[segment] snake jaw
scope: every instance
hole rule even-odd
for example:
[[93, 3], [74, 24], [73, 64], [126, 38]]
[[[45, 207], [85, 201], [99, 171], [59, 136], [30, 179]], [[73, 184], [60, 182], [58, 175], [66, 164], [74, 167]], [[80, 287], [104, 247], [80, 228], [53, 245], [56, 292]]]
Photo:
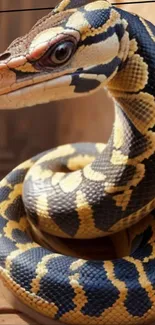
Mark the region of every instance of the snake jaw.
[[[70, 97], [72, 97], [71, 90], [72, 87], [68, 87], [71, 82], [71, 78], [68, 74], [68, 76], [62, 76], [62, 77], [51, 80], [45, 81], [41, 83], [36, 84], [24, 87], [25, 88], [14, 90], [16, 91], [9, 92], [0, 96], [0, 108], [11, 109], [16, 109], [21, 108], [27, 106], [33, 106], [37, 104], [46, 103], [60, 99], [59, 100]], [[66, 91], [69, 89], [70, 90], [70, 94]], [[61, 86], [61, 92], [60, 89], [60, 84]], [[73, 95], [74, 97], [74, 92]]]

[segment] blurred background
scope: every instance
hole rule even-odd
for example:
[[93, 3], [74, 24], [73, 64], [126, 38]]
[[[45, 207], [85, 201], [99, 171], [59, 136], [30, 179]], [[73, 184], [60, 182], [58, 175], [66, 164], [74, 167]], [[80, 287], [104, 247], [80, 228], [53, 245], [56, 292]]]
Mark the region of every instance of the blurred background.
[[[111, 99], [103, 89], [90, 97], [78, 99], [55, 102], [45, 105], [41, 105], [30, 108], [25, 108], [21, 110], [0, 110], [0, 179], [6, 175], [11, 169], [26, 159], [40, 152], [58, 145], [68, 143], [85, 141], [106, 142], [110, 134], [114, 118], [113, 103]], [[0, 13], [0, 29], [1, 33], [0, 52], [4, 51], [13, 39], [26, 33], [38, 19], [47, 14], [49, 10], [9, 13]], [[0, 0], [0, 10], [47, 7], [52, 7], [58, 2], [54, 0]], [[134, 12], [155, 23], [155, 3], [141, 4], [125, 5], [118, 6], [126, 10]]]

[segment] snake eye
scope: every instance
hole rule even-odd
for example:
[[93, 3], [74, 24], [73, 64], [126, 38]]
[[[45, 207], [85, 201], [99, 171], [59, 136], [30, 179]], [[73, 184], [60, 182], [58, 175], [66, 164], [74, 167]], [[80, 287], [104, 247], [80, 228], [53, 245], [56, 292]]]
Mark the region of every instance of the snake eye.
[[76, 44], [74, 40], [68, 39], [70, 40], [64, 40], [56, 44], [50, 48], [48, 50], [44, 55], [44, 56], [37, 61], [36, 66], [38, 68], [52, 68], [62, 65], [68, 61], [71, 57], [73, 53], [74, 53], [76, 48]]
[[69, 60], [71, 56], [74, 49], [74, 43], [70, 41], [68, 41], [58, 44], [52, 52], [50, 58], [52, 63], [56, 65], [62, 64]]

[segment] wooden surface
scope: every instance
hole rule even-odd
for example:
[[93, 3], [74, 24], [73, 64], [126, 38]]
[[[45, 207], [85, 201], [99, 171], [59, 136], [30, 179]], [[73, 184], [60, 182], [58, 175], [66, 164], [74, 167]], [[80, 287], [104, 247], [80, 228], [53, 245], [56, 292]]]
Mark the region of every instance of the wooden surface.
[[[54, 325], [66, 325], [63, 323], [61, 323], [57, 321], [51, 320], [51, 318], [49, 318], [40, 314], [40, 313], [36, 312], [23, 303], [9, 291], [0, 279], [0, 292], [4, 292], [7, 299], [11, 304], [10, 306], [8, 302], [7, 302], [0, 293], [0, 324], [11, 325], [19, 324], [24, 325]], [[13, 306], [16, 308], [12, 308], [11, 305]], [[24, 315], [23, 313], [24, 310]]]
[[[106, 141], [111, 131], [112, 123], [114, 118], [112, 101], [107, 96], [104, 91], [100, 92], [88, 98], [76, 100], [68, 100], [57, 103], [46, 105], [37, 106], [33, 108], [26, 108], [21, 111], [0, 111], [0, 179], [15, 166], [22, 161], [39, 152], [62, 143], [81, 141]], [[2, 52], [14, 38], [24, 34], [35, 22], [39, 18], [47, 13], [47, 11], [36, 11], [36, 12], [5, 14], [1, 14], [0, 27], [1, 34], [0, 51]], [[36, 323], [27, 317], [13, 309], [0, 293], [0, 325], [25, 325], [27, 324], [36, 325]], [[52, 6], [58, 1], [46, 0], [0, 0], [0, 10], [9, 9], [48, 6]], [[138, 5], [126, 5], [121, 8], [141, 14], [145, 18], [150, 20], [155, 24], [155, 4], [142, 4]]]
[[6, 301], [1, 292], [0, 294], [0, 325], [26, 325], [30, 324], [33, 325], [37, 325], [37, 323], [28, 317], [19, 312], [12, 308], [10, 304]]

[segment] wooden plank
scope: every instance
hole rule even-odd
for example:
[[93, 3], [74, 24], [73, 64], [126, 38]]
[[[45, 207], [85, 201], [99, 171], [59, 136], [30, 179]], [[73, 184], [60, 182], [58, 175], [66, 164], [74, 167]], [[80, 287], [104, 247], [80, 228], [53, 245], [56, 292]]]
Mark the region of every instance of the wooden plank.
[[0, 295], [0, 315], [2, 312], [5, 313], [9, 312], [9, 313], [13, 311], [13, 307], [9, 304], [3, 296], [1, 292]]
[[3, 325], [37, 325], [37, 323], [29, 318], [21, 314], [4, 314], [0, 315], [0, 324]]
[[[0, 294], [0, 324], [13, 325], [19, 324], [26, 325], [65, 325], [64, 323], [57, 321], [51, 319], [35, 311], [23, 303], [16, 297], [10, 292], [0, 279], [0, 292], [4, 293], [7, 298], [8, 302], [7, 300], [6, 302], [1, 293]], [[9, 305], [8, 301], [15, 307], [15, 309], [13, 308]], [[2, 310], [2, 306], [4, 307]]]
[[33, 325], [37, 325], [37, 323], [30, 318], [15, 310], [8, 302], [3, 296], [1, 292], [0, 295], [0, 324], [9, 325], [26, 325], [30, 324]]
[[[155, 8], [155, 3], [138, 3], [140, 4], [119, 5], [119, 8], [130, 12], [135, 13], [146, 19], [150, 21], [154, 24], [155, 24], [155, 14], [154, 16]], [[125, 0], [118, 0], [114, 2], [125, 2], [127, 1]], [[135, 2], [138, 2], [140, 0], [135, 0]], [[113, 2], [112, 0], [111, 2]]]
[[43, 0], [45, 1], [39, 0], [17, 0], [1, 0], [0, 3], [1, 3], [0, 6], [2, 6], [4, 11], [8, 9], [8, 3], [9, 5], [9, 9], [30, 8], [28, 7], [33, 8], [31, 7], [35, 8], [50, 7], [52, 7], [58, 3], [58, 0]]

